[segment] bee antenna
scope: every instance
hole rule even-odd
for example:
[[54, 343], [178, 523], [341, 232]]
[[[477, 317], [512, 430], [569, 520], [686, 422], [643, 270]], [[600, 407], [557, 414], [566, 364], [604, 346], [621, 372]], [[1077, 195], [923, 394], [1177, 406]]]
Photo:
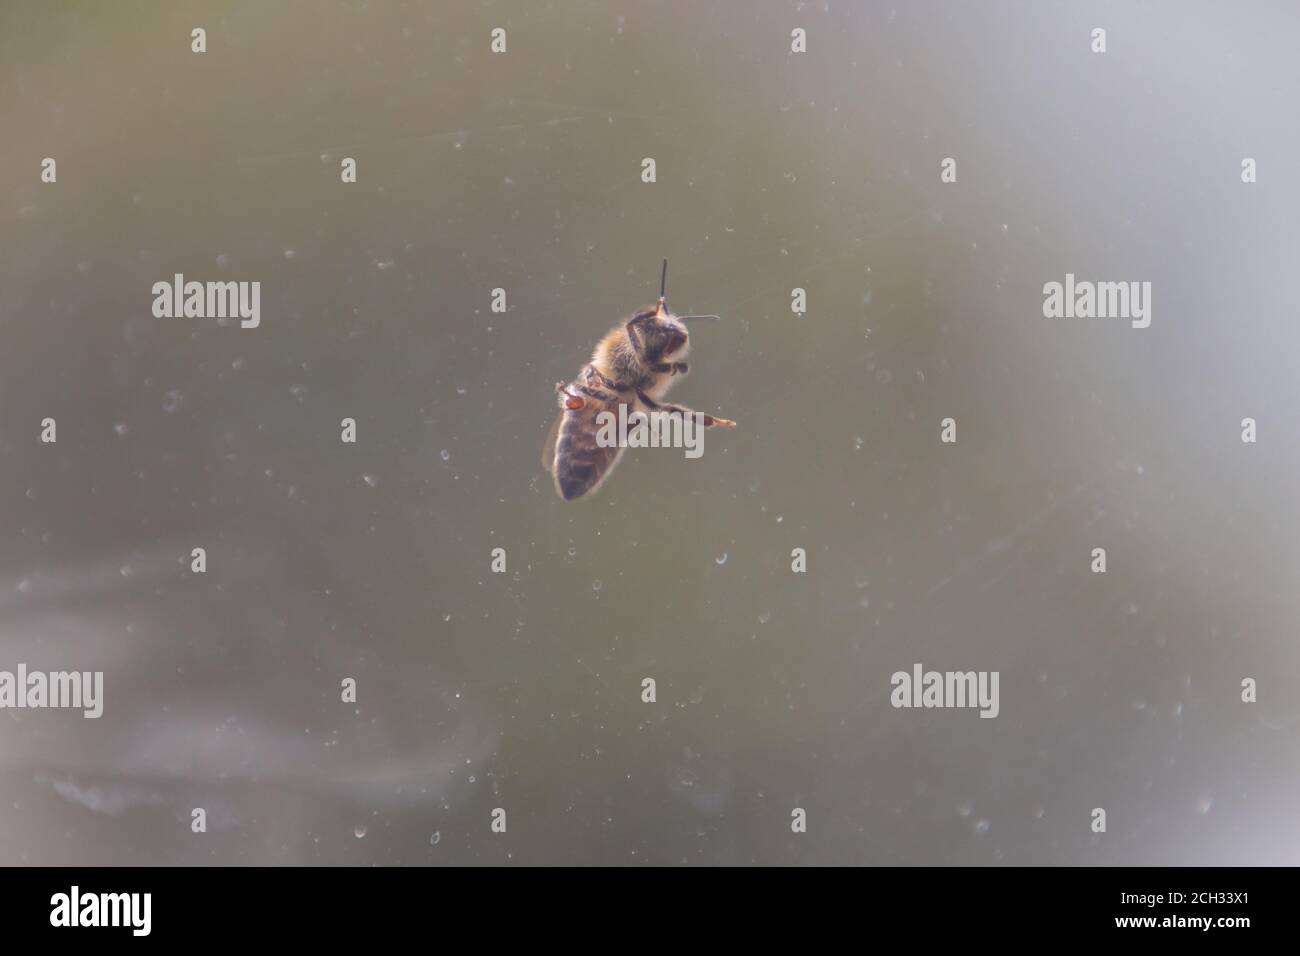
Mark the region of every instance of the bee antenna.
[[699, 319], [720, 319], [722, 316], [710, 314], [711, 315], [698, 315], [678, 316], [677, 319], [681, 321], [689, 321]]
[[661, 291], [660, 296], [661, 300], [666, 296], [666, 276], [668, 261], [665, 257], [663, 261], [661, 276]]

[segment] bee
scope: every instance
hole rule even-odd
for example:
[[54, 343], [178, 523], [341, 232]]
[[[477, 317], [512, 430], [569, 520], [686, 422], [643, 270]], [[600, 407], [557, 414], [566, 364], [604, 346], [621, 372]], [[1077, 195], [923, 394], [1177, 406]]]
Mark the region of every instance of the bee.
[[[665, 306], [667, 259], [661, 274], [661, 293], [656, 306], [642, 309], [607, 333], [595, 348], [589, 363], [572, 382], [555, 384], [560, 412], [552, 425], [542, 453], [542, 466], [553, 476], [556, 492], [567, 502], [595, 491], [613, 470], [625, 451], [621, 444], [604, 447], [597, 443], [601, 412], [620, 413], [620, 406], [628, 406], [624, 414], [629, 418], [638, 411], [690, 416], [701, 414], [684, 407], [660, 402], [677, 378], [688, 373], [689, 334], [684, 322], [717, 316], [675, 316]], [[735, 427], [735, 421], [705, 414], [701, 416], [705, 427]]]

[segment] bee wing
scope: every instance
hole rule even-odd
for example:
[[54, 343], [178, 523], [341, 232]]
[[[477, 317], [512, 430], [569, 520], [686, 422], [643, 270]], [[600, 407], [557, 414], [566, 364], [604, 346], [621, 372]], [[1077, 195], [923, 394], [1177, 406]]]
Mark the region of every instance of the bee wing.
[[542, 451], [541, 462], [543, 470], [550, 475], [553, 471], [556, 447], [560, 426], [563, 420], [564, 412], [559, 412], [550, 426]]

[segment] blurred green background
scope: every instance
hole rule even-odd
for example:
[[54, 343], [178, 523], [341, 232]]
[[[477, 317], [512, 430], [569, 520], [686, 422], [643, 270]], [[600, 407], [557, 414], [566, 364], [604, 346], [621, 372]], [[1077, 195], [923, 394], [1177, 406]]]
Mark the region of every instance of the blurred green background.
[[[1291, 3], [592, 3], [5, 3], [0, 23], [0, 666], [105, 671], [105, 717], [11, 710], [0, 716], [0, 861], [7, 863], [1198, 864], [1297, 861], [1297, 624], [1296, 179], [1300, 15]], [[654, 297], [664, 256], [674, 309], [724, 315], [693, 334], [692, 371], [672, 399], [740, 421], [690, 462], [677, 451], [634, 451], [594, 500], [563, 504], [537, 466], [558, 380], [573, 377], [604, 330]], [[1000, 670], [1001, 715], [891, 709], [889, 675], [917, 662], [939, 670]], [[179, 271], [192, 280], [261, 281], [262, 326], [152, 317], [151, 285]], [[1042, 285], [1065, 277], [1153, 283], [1153, 324], [1042, 317]], [[1241, 157], [1259, 160], [1260, 182], [1240, 183]], [[1108, 549], [1108, 574], [1089, 573], [1092, 547]], [[339, 703], [342, 678], [358, 680], [358, 705]], [[342, 417], [357, 419], [357, 445], [338, 441]], [[58, 420], [57, 445], [37, 441], [45, 416]], [[1246, 676], [1261, 682], [1257, 705], [1238, 699]], [[43, 157], [57, 158], [58, 184], [39, 182]], [[808, 810], [808, 833], [790, 833], [791, 808]], [[1259, 420], [1259, 443], [1239, 441], [1245, 416]], [[792, 288], [807, 289], [809, 313], [791, 314]], [[209, 833], [189, 832], [195, 806], [208, 810]], [[209, 572], [190, 574], [190, 548], [202, 546]], [[808, 574], [790, 573], [793, 547], [807, 549]], [[939, 443], [942, 418], [957, 420], [958, 443]], [[507, 809], [508, 833], [489, 832], [492, 808]], [[957, 183], [939, 183], [942, 158], [957, 159]], [[808, 53], [789, 53], [793, 28], [808, 31]], [[356, 158], [358, 183], [340, 183], [339, 163]], [[492, 28], [507, 29], [507, 53], [490, 53]], [[642, 678], [657, 679], [658, 703], [641, 703]], [[1088, 829], [1096, 806], [1109, 812], [1105, 836]], [[189, 51], [194, 26], [207, 29], [207, 53]], [[658, 182], [640, 182], [642, 158], [656, 158]], [[1108, 53], [1089, 50], [1096, 26], [1108, 29]]]

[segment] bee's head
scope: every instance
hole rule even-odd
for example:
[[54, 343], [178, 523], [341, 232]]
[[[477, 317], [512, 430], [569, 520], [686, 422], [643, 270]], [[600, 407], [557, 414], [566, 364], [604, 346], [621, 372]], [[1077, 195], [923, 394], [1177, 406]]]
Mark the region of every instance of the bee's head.
[[628, 334], [639, 357], [648, 364], [683, 358], [689, 350], [689, 334], [684, 324], [666, 309], [662, 297], [656, 306], [644, 309], [635, 314], [627, 324]]
[[685, 323], [692, 320], [704, 318], [719, 318], [715, 315], [676, 316], [669, 312], [665, 304], [667, 259], [662, 268], [660, 296], [656, 305], [639, 311], [628, 322], [626, 327], [629, 338], [640, 359], [647, 364], [652, 364], [684, 358], [689, 350], [689, 335]]

